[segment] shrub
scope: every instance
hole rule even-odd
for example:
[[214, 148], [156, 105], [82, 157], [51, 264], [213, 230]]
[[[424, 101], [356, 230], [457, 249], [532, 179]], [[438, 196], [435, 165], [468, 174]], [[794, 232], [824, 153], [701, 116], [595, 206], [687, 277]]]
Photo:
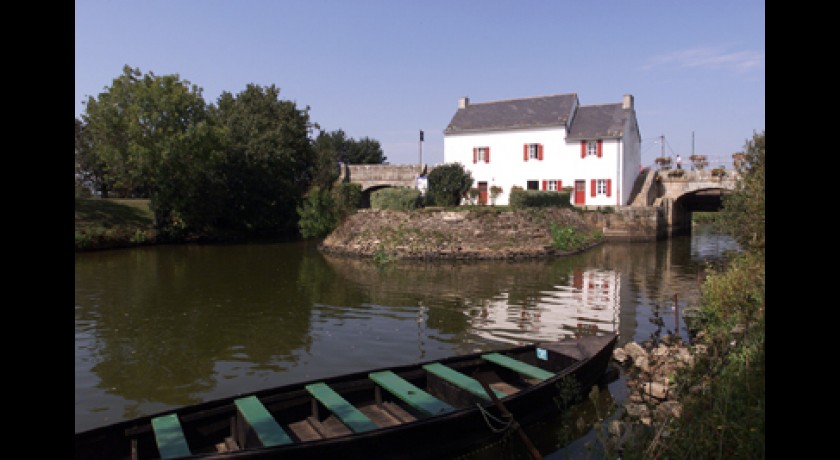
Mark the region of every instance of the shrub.
[[570, 199], [571, 193], [567, 191], [545, 191], [525, 190], [513, 188], [510, 194], [509, 204], [512, 209], [517, 209], [533, 207], [571, 207]]
[[354, 213], [361, 206], [362, 196], [361, 185], [353, 183], [342, 183], [337, 185], [332, 189], [331, 193], [334, 204], [334, 209], [337, 222], [341, 222], [348, 216]]
[[448, 163], [435, 168], [428, 174], [428, 197], [431, 203], [440, 206], [456, 206], [460, 204], [462, 198], [467, 192], [473, 184], [473, 179], [460, 163]]
[[422, 199], [420, 191], [412, 188], [385, 188], [371, 193], [371, 208], [378, 209], [403, 210], [403, 211], [416, 209], [422, 206]]
[[300, 217], [298, 224], [300, 233], [303, 238], [316, 238], [325, 236], [334, 229], [337, 224], [337, 218], [335, 212], [335, 202], [330, 192], [314, 185], [309, 191], [305, 197], [302, 205], [297, 208], [297, 212]]

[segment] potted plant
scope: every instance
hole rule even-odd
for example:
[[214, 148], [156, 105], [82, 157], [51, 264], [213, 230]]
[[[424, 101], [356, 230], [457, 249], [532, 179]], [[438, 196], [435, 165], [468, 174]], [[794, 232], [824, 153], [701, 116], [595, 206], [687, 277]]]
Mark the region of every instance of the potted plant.
[[741, 173], [745, 165], [746, 161], [746, 154], [739, 152], [732, 154], [734, 169], [740, 173]]
[[499, 186], [495, 185], [491, 186], [490, 189], [491, 204], [495, 206], [495, 201], [498, 196], [503, 192], [503, 188]]
[[696, 154], [689, 157], [690, 161], [692, 161], [694, 169], [701, 171], [708, 165], [707, 157], [704, 155], [698, 155]]
[[670, 168], [671, 162], [671, 158], [669, 157], [659, 157], [654, 160], [659, 166], [660, 170], [665, 171], [669, 170]]
[[470, 204], [476, 204], [476, 200], [479, 195], [479, 190], [476, 188], [470, 188], [468, 191], [469, 201], [470, 199]]
[[719, 166], [721, 167], [715, 168], [711, 171], [712, 176], [715, 177], [721, 177], [725, 176], [725, 169], [723, 166]]

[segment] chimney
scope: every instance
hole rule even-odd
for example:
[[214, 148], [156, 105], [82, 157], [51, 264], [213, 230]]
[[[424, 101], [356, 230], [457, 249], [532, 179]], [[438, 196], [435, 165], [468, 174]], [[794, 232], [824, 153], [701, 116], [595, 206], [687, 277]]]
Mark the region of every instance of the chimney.
[[634, 97], [630, 94], [625, 94], [623, 98], [623, 103], [622, 105], [623, 109], [633, 109], [634, 107]]
[[463, 98], [459, 98], [458, 107], [460, 109], [464, 109], [468, 107], [469, 105], [469, 97], [461, 97]]

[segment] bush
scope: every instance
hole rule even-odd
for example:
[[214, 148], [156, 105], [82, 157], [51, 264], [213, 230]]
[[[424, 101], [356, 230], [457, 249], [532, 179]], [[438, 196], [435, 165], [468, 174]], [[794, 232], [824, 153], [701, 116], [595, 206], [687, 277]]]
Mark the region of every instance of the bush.
[[317, 238], [325, 236], [331, 232], [337, 224], [337, 219], [335, 213], [335, 202], [329, 190], [325, 190], [316, 186], [311, 188], [305, 197], [301, 206], [297, 207], [297, 212], [300, 217], [298, 224], [300, 233], [303, 238]]
[[518, 209], [534, 207], [571, 207], [570, 199], [571, 193], [567, 191], [545, 191], [525, 190], [514, 188], [510, 194], [509, 204], [512, 209]]
[[422, 199], [420, 191], [412, 188], [385, 188], [371, 193], [371, 208], [376, 209], [402, 210], [404, 211], [416, 209], [422, 206]]
[[356, 212], [361, 204], [362, 196], [361, 185], [353, 183], [342, 183], [337, 185], [332, 189], [331, 193], [334, 204], [335, 215], [338, 222], [342, 221], [348, 216]]
[[473, 180], [469, 172], [468, 173], [460, 163], [448, 163], [435, 168], [428, 174], [428, 182], [429, 186], [427, 194], [430, 202], [438, 206], [456, 206], [460, 204], [462, 198], [472, 186]]

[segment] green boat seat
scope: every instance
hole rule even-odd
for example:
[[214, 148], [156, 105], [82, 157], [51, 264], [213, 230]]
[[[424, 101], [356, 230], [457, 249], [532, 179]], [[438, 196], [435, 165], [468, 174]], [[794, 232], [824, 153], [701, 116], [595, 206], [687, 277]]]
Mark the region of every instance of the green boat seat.
[[305, 385], [306, 390], [316, 399], [328, 409], [349, 428], [356, 433], [378, 429], [379, 427], [365, 415], [358, 410], [326, 384], [322, 382]]
[[[490, 397], [478, 381], [451, 368], [440, 363], [423, 364], [423, 369], [458, 387], [463, 389], [476, 396], [487, 401], [491, 401]], [[504, 398], [507, 394], [497, 389], [492, 388], [497, 397]]]
[[555, 374], [540, 368], [507, 356], [498, 353], [482, 354], [483, 359], [512, 370], [524, 376], [542, 381], [546, 380], [554, 376]]
[[442, 414], [454, 411], [454, 407], [438, 399], [397, 375], [391, 371], [387, 370], [386, 371], [374, 372], [369, 374], [369, 378], [386, 390], [410, 406], [422, 413], [429, 416]]
[[273, 446], [293, 443], [292, 438], [287, 434], [257, 397], [252, 395], [247, 397], [237, 399], [234, 402], [240, 415], [252, 429], [263, 446]]
[[163, 416], [155, 417], [151, 421], [160, 456], [163, 459], [182, 457], [192, 455], [189, 448], [177, 415], [173, 413]]

